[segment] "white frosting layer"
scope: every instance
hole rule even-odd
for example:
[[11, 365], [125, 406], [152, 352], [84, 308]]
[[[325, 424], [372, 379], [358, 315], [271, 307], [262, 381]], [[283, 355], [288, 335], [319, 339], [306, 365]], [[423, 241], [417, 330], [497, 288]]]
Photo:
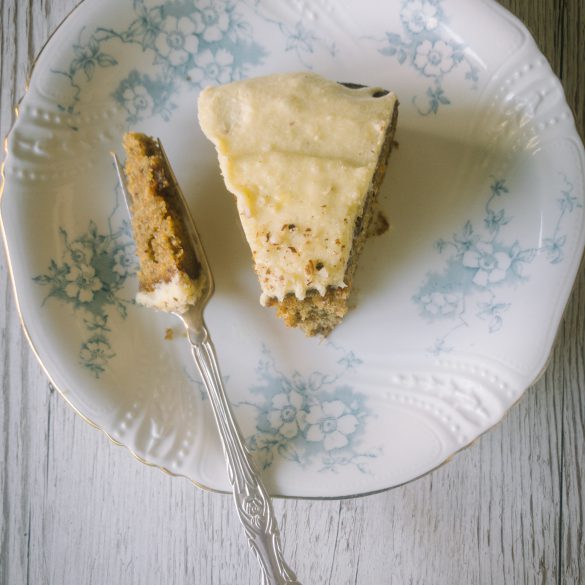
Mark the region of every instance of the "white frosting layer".
[[226, 185], [236, 196], [243, 229], [251, 248], [265, 301], [271, 298], [282, 300], [287, 293], [293, 293], [301, 300], [309, 289], [315, 289], [324, 294], [329, 286], [345, 287], [344, 277], [352, 246], [355, 222], [362, 212], [365, 199], [396, 103], [395, 94], [373, 97], [381, 88], [350, 89], [312, 73], [303, 72], [262, 77], [205, 89], [199, 97], [199, 121], [204, 133], [215, 144]]
[[178, 273], [173, 276], [171, 281], [158, 283], [153, 291], [139, 291], [136, 296], [136, 302], [144, 306], [157, 309], [166, 312], [172, 312], [181, 314], [187, 311], [189, 307], [194, 305], [202, 291], [202, 277], [195, 282], [184, 275]]

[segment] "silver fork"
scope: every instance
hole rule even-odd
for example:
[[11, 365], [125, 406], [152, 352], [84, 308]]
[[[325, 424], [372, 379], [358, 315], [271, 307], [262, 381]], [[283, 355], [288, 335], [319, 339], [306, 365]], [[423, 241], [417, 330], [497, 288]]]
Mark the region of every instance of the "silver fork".
[[[187, 204], [160, 140], [158, 144], [179, 196], [180, 207], [187, 227], [189, 240], [201, 265], [201, 276], [204, 280], [204, 290], [195, 304], [182, 314], [174, 313], [184, 324], [196, 366], [207, 390], [223, 449], [234, 500], [240, 520], [246, 532], [249, 546], [255, 554], [260, 565], [262, 574], [262, 585], [301, 585], [283, 558], [278, 527], [270, 497], [262, 481], [243, 438], [230, 405], [221, 377], [215, 349], [203, 317], [204, 310], [214, 291], [214, 281], [210, 266]], [[124, 171], [116, 155], [112, 153], [121, 187], [131, 215], [131, 199], [127, 189]]]

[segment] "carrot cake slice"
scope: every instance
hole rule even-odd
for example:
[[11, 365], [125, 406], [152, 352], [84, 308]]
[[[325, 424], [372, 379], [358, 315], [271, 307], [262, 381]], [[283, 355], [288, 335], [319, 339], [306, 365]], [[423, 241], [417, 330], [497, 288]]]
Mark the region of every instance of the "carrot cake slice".
[[127, 190], [131, 198], [130, 207], [132, 228], [139, 262], [139, 291], [136, 296], [137, 303], [164, 311], [182, 313], [195, 303], [202, 290], [201, 267], [189, 242], [184, 211], [172, 172], [168, 167], [157, 140], [140, 133], [127, 133], [122, 140], [126, 155], [125, 170]]
[[346, 314], [358, 257], [364, 244], [392, 145], [397, 120], [398, 100], [394, 94], [380, 88], [333, 82], [313, 73], [302, 72], [253, 78], [203, 90], [199, 98], [199, 122], [204, 133], [215, 145], [226, 186], [235, 196], [242, 226], [251, 250], [262, 291], [261, 304], [269, 306], [276, 305], [278, 314], [288, 326], [298, 326], [308, 335], [328, 335]]

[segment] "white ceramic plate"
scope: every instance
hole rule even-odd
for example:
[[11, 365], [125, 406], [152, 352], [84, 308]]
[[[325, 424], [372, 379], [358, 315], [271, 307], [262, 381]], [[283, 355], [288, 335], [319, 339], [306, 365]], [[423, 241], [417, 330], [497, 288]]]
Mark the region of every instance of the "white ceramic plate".
[[[525, 28], [492, 0], [317, 1], [220, 0], [86, 0], [70, 15], [41, 54], [7, 144], [2, 219], [22, 319], [37, 355], [54, 384], [80, 413], [143, 460], [213, 489], [229, 489], [214, 425], [185, 342], [173, 318], [135, 306], [135, 258], [109, 154], [130, 127], [161, 137], [190, 202], [217, 277], [217, 293], [208, 310], [208, 324], [216, 341], [227, 387], [246, 435], [273, 494], [303, 497], [337, 497], [382, 490], [416, 478], [440, 464], [499, 420], [545, 367], [584, 246], [584, 156], [561, 86]], [[196, 121], [196, 93], [206, 84], [275, 72], [309, 68], [335, 80], [385, 86], [396, 91], [401, 101], [398, 140], [381, 199], [392, 229], [368, 243], [357, 277], [356, 307], [326, 343], [289, 329], [258, 304], [259, 290], [231, 197], [225, 191], [212, 145], [205, 140]]]

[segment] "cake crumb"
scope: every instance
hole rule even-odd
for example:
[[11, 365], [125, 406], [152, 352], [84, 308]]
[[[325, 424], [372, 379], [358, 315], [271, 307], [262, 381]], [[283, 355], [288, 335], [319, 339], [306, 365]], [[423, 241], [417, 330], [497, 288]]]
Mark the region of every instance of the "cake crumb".
[[181, 328], [167, 328], [165, 331], [164, 340], [171, 341], [177, 338], [187, 338], [188, 336], [186, 331]]
[[384, 234], [389, 228], [389, 223], [382, 211], [378, 211], [372, 221], [369, 227], [368, 232], [368, 237], [375, 236], [380, 236]]

